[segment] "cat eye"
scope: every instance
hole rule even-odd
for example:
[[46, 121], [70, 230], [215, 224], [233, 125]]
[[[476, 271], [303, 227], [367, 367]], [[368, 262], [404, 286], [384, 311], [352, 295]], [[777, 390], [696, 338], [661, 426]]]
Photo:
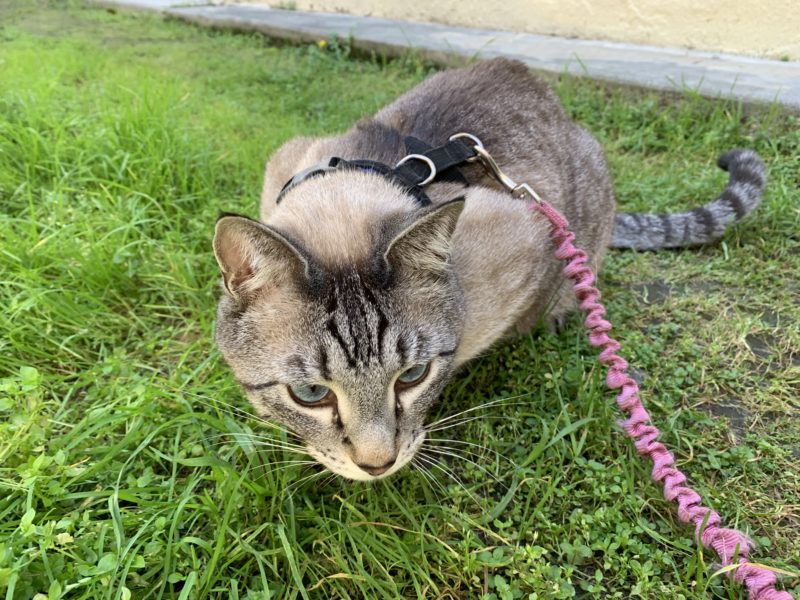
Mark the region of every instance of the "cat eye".
[[311, 406], [316, 407], [323, 406], [327, 406], [335, 402], [336, 397], [333, 391], [326, 386], [310, 384], [311, 385], [287, 385], [288, 391], [293, 400], [304, 406]]
[[421, 363], [412, 366], [401, 373], [398, 377], [395, 383], [396, 389], [401, 390], [409, 388], [418, 384], [427, 376], [430, 367], [430, 363]]

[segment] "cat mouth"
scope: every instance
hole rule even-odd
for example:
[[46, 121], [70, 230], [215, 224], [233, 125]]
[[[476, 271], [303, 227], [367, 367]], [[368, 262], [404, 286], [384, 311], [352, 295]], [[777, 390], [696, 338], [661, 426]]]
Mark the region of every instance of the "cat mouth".
[[388, 463], [380, 466], [358, 465], [347, 456], [337, 456], [331, 452], [324, 452], [312, 446], [307, 447], [308, 454], [324, 467], [333, 473], [354, 481], [376, 481], [393, 475], [401, 470], [412, 461], [424, 440], [424, 431], [421, 431], [409, 441], [403, 445], [395, 458]]

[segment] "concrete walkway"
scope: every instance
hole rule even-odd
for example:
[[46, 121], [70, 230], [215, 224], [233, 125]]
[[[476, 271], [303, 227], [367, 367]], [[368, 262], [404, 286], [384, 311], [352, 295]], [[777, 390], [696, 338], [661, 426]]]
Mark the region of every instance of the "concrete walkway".
[[299, 41], [317, 41], [335, 35], [352, 39], [353, 47], [395, 56], [412, 48], [436, 62], [453, 62], [453, 57], [484, 57], [506, 56], [520, 59], [536, 70], [589, 76], [596, 79], [629, 85], [672, 91], [691, 90], [708, 97], [733, 97], [749, 103], [780, 103], [793, 110], [800, 110], [800, 62], [785, 62], [718, 53], [674, 49], [590, 40], [571, 39], [531, 34], [364, 17], [335, 13], [316, 13], [273, 9], [254, 5], [211, 5], [200, 0], [100, 0], [100, 4], [157, 11], [166, 15], [201, 25], [259, 31], [273, 37]]

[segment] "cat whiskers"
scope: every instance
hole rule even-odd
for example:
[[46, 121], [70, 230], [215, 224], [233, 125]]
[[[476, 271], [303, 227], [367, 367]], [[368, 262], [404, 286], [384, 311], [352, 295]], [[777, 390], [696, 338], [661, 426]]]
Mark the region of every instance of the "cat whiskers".
[[330, 475], [320, 482], [319, 486], [324, 487], [336, 480], [336, 479], [338, 475], [336, 473], [332, 472], [331, 471]]
[[264, 479], [269, 475], [294, 468], [307, 469], [319, 464], [317, 461], [309, 460], [287, 460], [285, 461], [271, 462], [264, 464], [259, 464], [251, 465], [244, 473], [248, 473], [260, 467], [272, 467], [263, 471], [260, 475], [259, 479]]
[[292, 432], [279, 424], [255, 414], [235, 405], [216, 398], [201, 395], [183, 390], [173, 389], [172, 391], [178, 392], [182, 395], [187, 396], [191, 396], [201, 404], [213, 409], [222, 410], [241, 418], [256, 420], [260, 425], [281, 431], [291, 435]]
[[[432, 452], [437, 455], [446, 456], [467, 462], [473, 465], [491, 478], [497, 483], [504, 487], [506, 487], [504, 483], [493, 473], [475, 461], [459, 454], [459, 449], [448, 446], [437, 446], [429, 445], [424, 447], [428, 452]], [[481, 458], [479, 454], [467, 451], [462, 451], [476, 457]]]
[[410, 463], [421, 475], [428, 485], [431, 490], [434, 494], [438, 503], [442, 502], [442, 496], [440, 496], [437, 490], [441, 490], [446, 499], [446, 492], [442, 485], [415, 454]]
[[468, 413], [482, 409], [504, 405], [508, 406], [527, 405], [529, 402], [515, 402], [519, 399], [530, 395], [533, 393], [528, 393], [515, 396], [492, 400], [451, 415], [448, 415], [427, 425], [426, 429], [429, 431], [437, 430], [433, 427], [438, 427]]
[[431, 467], [436, 467], [441, 471], [443, 471], [447, 474], [442, 467], [439, 466], [437, 461], [419, 452], [414, 457], [423, 473], [427, 475], [428, 480], [438, 488], [442, 493], [444, 498], [448, 498], [448, 494], [447, 490], [436, 475], [432, 471]]
[[[482, 459], [484, 456], [469, 449], [465, 449], [439, 444], [437, 445], [438, 442], [446, 442], [452, 444], [468, 446], [483, 451], [493, 454], [495, 458], [507, 463], [513, 468], [518, 467], [517, 463], [498, 451], [483, 445], [468, 441], [445, 438], [435, 438], [429, 437], [423, 443], [429, 449], [440, 448], [451, 451], [457, 454], [462, 453], [468, 454], [478, 459]], [[496, 477], [487, 471], [487, 473], [497, 481]], [[485, 469], [476, 463], [477, 468]], [[461, 458], [459, 455], [455, 457]]]
[[285, 493], [290, 496], [296, 491], [305, 483], [311, 480], [322, 476], [331, 473], [326, 469], [324, 469], [302, 478], [292, 483], [286, 488]]
[[[255, 448], [260, 460], [258, 464], [251, 465], [245, 472], [261, 467], [266, 467], [273, 465], [287, 464], [288, 469], [290, 461], [297, 466], [301, 465], [316, 464], [316, 461], [309, 460], [307, 449], [303, 446], [270, 436], [246, 432], [228, 432], [206, 436], [206, 440], [217, 438], [226, 438], [208, 444], [209, 449], [217, 449], [224, 445], [231, 444], [249, 454], [245, 447], [246, 443]], [[284, 453], [291, 456], [290, 460], [276, 461], [267, 459], [258, 451], [262, 449], [267, 449], [273, 455]], [[263, 473], [266, 477], [273, 469], [269, 469]]]
[[[494, 453], [495, 459], [506, 459], [500, 452], [476, 443], [467, 441], [439, 438], [427, 438], [422, 444], [419, 451], [412, 461], [422, 472], [426, 479], [433, 482], [444, 491], [443, 487], [430, 469], [426, 469], [424, 465], [430, 465], [445, 473], [466, 491], [474, 502], [478, 504], [476, 497], [468, 490], [461, 480], [457, 477], [452, 469], [445, 469], [440, 461], [446, 458], [461, 460], [471, 464], [508, 491], [508, 485], [500, 479], [500, 476], [480, 464], [483, 455], [470, 449], [474, 448], [481, 451]], [[443, 442], [449, 442], [453, 444], [467, 446], [467, 448], [444, 444]], [[509, 461], [512, 465], [514, 461]], [[476, 459], [472, 460], [470, 456]]]
[[[500, 458], [507, 460], [507, 457], [498, 451], [483, 445], [468, 441], [449, 438], [437, 438], [429, 437], [424, 441], [429, 442], [442, 442], [466, 445], [477, 448], [477, 449], [489, 452]], [[511, 461], [510, 462], [516, 466], [516, 464]], [[480, 455], [476, 454], [474, 455], [478, 456]]]
[[219, 446], [228, 443], [234, 442], [241, 446], [243, 443], [248, 443], [254, 446], [259, 446], [303, 454], [308, 454], [305, 446], [276, 438], [243, 432], [229, 432], [206, 436], [207, 440], [223, 437], [229, 437], [232, 439], [218, 441], [211, 443], [210, 446]]
[[[284, 452], [294, 456], [290, 459], [278, 461], [265, 461], [248, 466], [244, 473], [260, 468], [264, 468], [263, 477], [279, 471], [295, 468], [309, 468], [320, 465], [318, 461], [310, 460], [307, 449], [304, 445], [268, 434], [240, 431], [218, 433], [205, 436], [205, 440], [212, 440], [218, 438], [228, 438], [209, 443], [208, 447], [213, 448], [232, 443], [238, 445], [240, 449], [243, 444], [249, 444], [256, 447], [268, 449], [274, 452]], [[262, 426], [266, 426], [276, 434], [282, 434], [287, 437], [296, 438], [296, 434], [276, 423], [228, 402], [176, 388], [164, 388], [164, 391], [174, 392], [184, 396], [191, 396], [197, 403], [215, 410], [219, 410], [242, 419], [252, 419]], [[304, 478], [294, 483], [301, 483]]]
[[436, 458], [428, 455], [422, 451], [418, 451], [416, 457], [425, 463], [443, 472], [457, 484], [467, 494], [477, 507], [481, 507], [477, 498], [464, 484], [452, 471], [444, 468]]
[[499, 415], [479, 415], [466, 418], [441, 426], [434, 427], [428, 426], [424, 429], [429, 433], [431, 433], [457, 427], [473, 421], [485, 419], [508, 420], [518, 420], [518, 417]]
[[[272, 421], [263, 418], [242, 408], [218, 399], [213, 399], [189, 392], [182, 391], [183, 394], [192, 396], [197, 399], [198, 403], [217, 410], [222, 410], [242, 419], [252, 419], [258, 422], [259, 424], [267, 427], [290, 438], [297, 438], [296, 434], [290, 430]], [[304, 446], [289, 441], [264, 434], [252, 432], [226, 432], [207, 437], [207, 438], [226, 436], [238, 437], [242, 438], [246, 437], [252, 440], [265, 440], [273, 444], [279, 444], [289, 451], [294, 450], [301, 451], [305, 450]]]

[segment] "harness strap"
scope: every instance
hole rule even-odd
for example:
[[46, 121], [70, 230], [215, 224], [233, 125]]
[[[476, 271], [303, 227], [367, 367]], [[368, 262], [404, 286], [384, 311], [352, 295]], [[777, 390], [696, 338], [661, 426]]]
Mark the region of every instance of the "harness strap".
[[[448, 181], [469, 186], [468, 181], [457, 167], [476, 156], [474, 149], [463, 138], [458, 138], [440, 147], [434, 148], [425, 142], [413, 136], [406, 136], [405, 141], [406, 150], [409, 155], [417, 154], [425, 156], [432, 161], [437, 171], [436, 181]], [[419, 163], [411, 162], [405, 164], [423, 166]], [[407, 165], [404, 164], [401, 169]]]
[[407, 154], [423, 154], [432, 149], [431, 145], [416, 137], [408, 135], [404, 138], [404, 142]]
[[412, 152], [402, 159], [394, 168], [380, 162], [365, 159], [347, 160], [335, 156], [326, 161], [299, 172], [286, 182], [279, 193], [276, 203], [280, 202], [288, 191], [302, 182], [315, 177], [322, 176], [336, 170], [357, 170], [378, 174], [396, 182], [414, 196], [420, 206], [428, 206], [432, 202], [422, 188], [435, 180], [456, 182], [469, 185], [467, 181], [456, 167], [469, 161], [477, 156], [475, 148], [462, 138], [453, 138], [441, 146], [432, 148], [422, 141], [409, 135], [405, 141], [408, 150], [416, 149], [424, 151]]

